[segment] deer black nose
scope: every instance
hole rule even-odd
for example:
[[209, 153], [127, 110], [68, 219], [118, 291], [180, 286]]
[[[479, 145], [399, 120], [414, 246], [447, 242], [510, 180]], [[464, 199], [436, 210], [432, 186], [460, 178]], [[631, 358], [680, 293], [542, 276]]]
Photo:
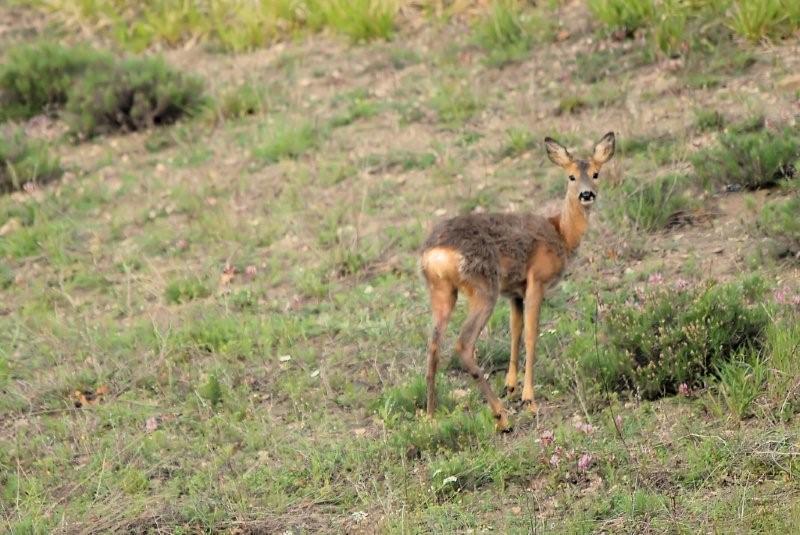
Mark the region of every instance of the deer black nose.
[[579, 195], [579, 200], [584, 201], [593, 201], [596, 197], [596, 196], [595, 192], [591, 191], [582, 191]]

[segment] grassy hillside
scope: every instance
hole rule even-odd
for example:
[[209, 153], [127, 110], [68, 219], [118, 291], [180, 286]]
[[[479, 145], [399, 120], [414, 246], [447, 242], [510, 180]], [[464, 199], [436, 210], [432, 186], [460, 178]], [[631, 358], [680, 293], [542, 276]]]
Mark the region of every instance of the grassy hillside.
[[[462, 533], [593, 533], [796, 532], [800, 526], [800, 234], [797, 222], [800, 160], [800, 18], [790, 1], [627, 2], [623, 0], [524, 3], [506, 2], [241, 2], [215, 20], [203, 7], [164, 11], [167, 2], [61, 1], [22, 2], [0, 8], [0, 502], [0, 527], [14, 533]], [[562, 282], [546, 295], [536, 368], [539, 414], [531, 415], [511, 398], [513, 433], [496, 435], [489, 410], [456, 360], [443, 362], [436, 420], [423, 417], [425, 349], [431, 326], [426, 292], [418, 273], [417, 251], [433, 221], [455, 214], [484, 211], [541, 211], [564, 195], [567, 179], [545, 156], [542, 139], [551, 135], [582, 155], [608, 130], [617, 132], [617, 154], [604, 170], [589, 232]], [[500, 393], [509, 354], [508, 304], [500, 303], [479, 343], [477, 357]], [[448, 355], [465, 310], [459, 305], [442, 354]], [[368, 18], [358, 32], [341, 29]]]

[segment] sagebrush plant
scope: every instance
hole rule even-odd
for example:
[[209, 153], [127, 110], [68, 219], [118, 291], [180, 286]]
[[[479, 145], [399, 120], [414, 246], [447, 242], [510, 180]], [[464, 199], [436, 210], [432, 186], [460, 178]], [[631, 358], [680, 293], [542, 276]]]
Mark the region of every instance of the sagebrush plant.
[[607, 342], [605, 352], [597, 364], [595, 356], [589, 361], [593, 366], [600, 364], [600, 372], [610, 388], [627, 389], [647, 399], [677, 393], [679, 385], [702, 386], [728, 361], [738, 355], [751, 353], [756, 354], [765, 346], [765, 332], [771, 321], [766, 309], [750, 301], [764, 293], [763, 284], [756, 280], [697, 288], [672, 288], [665, 284], [649, 286], [633, 303], [618, 303], [610, 307], [602, 323], [601, 330]]
[[25, 44], [10, 49], [6, 58], [0, 67], [0, 121], [12, 119], [25, 119], [41, 113], [47, 113], [57, 111], [65, 105], [70, 90], [79, 78], [89, 69], [105, 69], [114, 62], [109, 54], [95, 50], [87, 46], [68, 47], [48, 40], [31, 44]]
[[781, 131], [761, 130], [740, 132], [733, 130], [720, 135], [716, 146], [696, 152], [691, 158], [696, 174], [705, 186], [737, 184], [747, 189], [756, 189], [774, 186], [780, 180], [793, 176], [795, 172], [794, 166], [800, 155], [800, 137], [790, 127]]
[[21, 189], [28, 183], [44, 184], [60, 177], [63, 173], [59, 158], [51, 154], [45, 142], [28, 138], [22, 131], [13, 131], [9, 132], [0, 132], [0, 193], [6, 193]]
[[635, 228], [645, 231], [657, 231], [679, 224], [682, 220], [681, 216], [698, 208], [699, 204], [690, 188], [691, 178], [685, 175], [671, 174], [648, 181], [640, 178], [630, 177], [622, 183], [618, 189], [612, 190], [614, 201], [609, 213], [611, 217], [628, 221]]
[[133, 131], [173, 123], [183, 116], [196, 114], [205, 102], [203, 91], [203, 82], [197, 77], [186, 75], [169, 67], [163, 59], [158, 57], [124, 59], [113, 67], [88, 71], [70, 90], [64, 115], [73, 135], [82, 139], [118, 130]]

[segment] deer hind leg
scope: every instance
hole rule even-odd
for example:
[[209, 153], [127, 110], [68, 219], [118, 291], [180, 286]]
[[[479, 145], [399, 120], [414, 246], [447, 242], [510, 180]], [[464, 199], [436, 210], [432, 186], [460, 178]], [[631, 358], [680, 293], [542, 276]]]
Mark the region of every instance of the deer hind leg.
[[496, 420], [496, 427], [498, 431], [506, 431], [510, 428], [507, 413], [505, 409], [484, 376], [483, 371], [477, 363], [475, 357], [475, 343], [480, 333], [483, 329], [491, 314], [497, 299], [497, 291], [486, 291], [469, 286], [462, 289], [468, 298], [469, 304], [468, 316], [462, 327], [456, 347], [465, 370], [470, 374], [485, 397]]
[[534, 369], [536, 344], [538, 337], [538, 332], [540, 312], [544, 289], [542, 285], [536, 281], [529, 281], [524, 306], [524, 322], [526, 355], [525, 370], [522, 398], [523, 404], [527, 405], [530, 410], [535, 413], [538, 409], [534, 399]]
[[516, 388], [517, 382], [518, 365], [521, 336], [523, 328], [523, 300], [519, 298], [513, 298], [510, 300], [511, 318], [510, 322], [511, 334], [511, 346], [510, 359], [505, 382], [506, 394], [509, 395], [513, 394]]
[[457, 289], [448, 282], [440, 281], [430, 285], [430, 295], [433, 318], [433, 329], [428, 349], [426, 378], [427, 384], [427, 403], [426, 408], [428, 416], [432, 417], [436, 407], [436, 376], [438, 365], [438, 358], [441, 342], [457, 299]]

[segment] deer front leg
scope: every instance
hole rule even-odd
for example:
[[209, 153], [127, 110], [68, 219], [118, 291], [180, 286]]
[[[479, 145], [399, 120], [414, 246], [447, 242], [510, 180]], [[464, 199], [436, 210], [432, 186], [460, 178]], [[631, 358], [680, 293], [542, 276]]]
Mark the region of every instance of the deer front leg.
[[519, 298], [512, 298], [510, 303], [511, 313], [510, 325], [511, 335], [511, 342], [510, 359], [505, 382], [506, 394], [510, 395], [514, 393], [517, 383], [518, 363], [521, 338], [523, 327], [523, 300]]
[[524, 304], [524, 323], [526, 356], [524, 382], [522, 396], [523, 404], [527, 405], [528, 409], [532, 412], [536, 413], [537, 407], [534, 397], [534, 369], [536, 344], [538, 337], [538, 331], [540, 311], [543, 295], [543, 288], [541, 284], [529, 277]]

